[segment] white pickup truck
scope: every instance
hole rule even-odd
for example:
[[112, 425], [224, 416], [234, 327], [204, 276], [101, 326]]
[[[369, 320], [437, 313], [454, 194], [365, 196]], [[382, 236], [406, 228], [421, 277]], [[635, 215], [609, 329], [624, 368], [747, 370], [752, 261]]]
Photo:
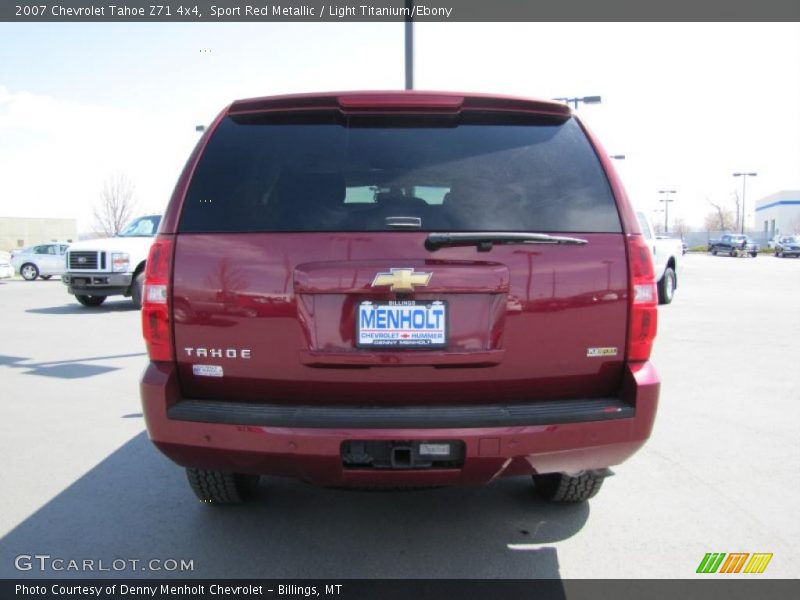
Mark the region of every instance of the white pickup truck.
[[643, 212], [637, 210], [636, 215], [644, 237], [648, 245], [652, 249], [655, 274], [657, 281], [659, 304], [671, 304], [677, 286], [678, 276], [678, 268], [683, 252], [682, 240], [664, 237], [657, 237], [650, 221]]
[[146, 260], [161, 219], [161, 215], [148, 215], [134, 220], [115, 237], [90, 240], [74, 243], [69, 246], [66, 258], [66, 272], [62, 279], [68, 290], [84, 306], [95, 307], [101, 305], [108, 296], [119, 295], [130, 297], [137, 308], [141, 308], [142, 290]]

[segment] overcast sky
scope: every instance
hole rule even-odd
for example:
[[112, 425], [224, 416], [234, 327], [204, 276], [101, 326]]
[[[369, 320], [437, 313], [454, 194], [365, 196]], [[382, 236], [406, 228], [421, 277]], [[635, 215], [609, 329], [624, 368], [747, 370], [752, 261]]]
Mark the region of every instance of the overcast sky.
[[[4, 24], [0, 24], [0, 216], [53, 216], [78, 218], [81, 232], [91, 227], [91, 209], [107, 176], [122, 172], [135, 183], [139, 212], [161, 212], [177, 176], [197, 137], [193, 126], [209, 122], [220, 109], [235, 98], [282, 93], [355, 89], [398, 89], [403, 87], [403, 24], [319, 23], [277, 24]], [[800, 24], [489, 24], [431, 23], [416, 25], [416, 88], [492, 92], [539, 97], [601, 95], [604, 103], [579, 109], [609, 151], [628, 156], [617, 163], [630, 196], [649, 212], [658, 207], [658, 189], [678, 190], [669, 213], [699, 227], [710, 207], [708, 200], [730, 203], [742, 180], [731, 176], [735, 170], [757, 171], [759, 176], [747, 182], [748, 222], [756, 199], [783, 189], [800, 190]]]

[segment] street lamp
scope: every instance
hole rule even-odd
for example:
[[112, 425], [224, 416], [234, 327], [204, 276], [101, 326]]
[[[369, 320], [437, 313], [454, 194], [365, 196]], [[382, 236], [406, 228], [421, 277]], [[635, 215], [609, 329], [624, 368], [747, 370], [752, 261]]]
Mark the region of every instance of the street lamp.
[[204, 132], [206, 128], [205, 125], [196, 125], [195, 127], [195, 131], [200, 133]]
[[658, 194], [665, 194], [665, 197], [658, 200], [665, 203], [665, 233], [668, 233], [668, 209], [669, 203], [675, 201], [669, 197], [669, 194], [675, 194], [677, 190], [659, 190]]
[[408, 17], [406, 18], [404, 36], [405, 82], [405, 90], [414, 90], [414, 42], [413, 21], [411, 17], [414, 11], [413, 0], [406, 0], [405, 4]]
[[743, 184], [742, 199], [741, 231], [743, 235], [745, 231], [745, 204], [746, 182], [747, 177], [752, 177], [757, 176], [757, 172], [737, 172], [732, 174], [735, 177], [742, 177]]
[[624, 160], [626, 157], [626, 155], [622, 154], [612, 154], [614, 155], [610, 155], [608, 156], [612, 159], [619, 160]]
[[574, 108], [577, 109], [579, 103], [590, 104], [597, 104], [601, 103], [601, 96], [586, 96], [582, 97], [562, 97], [554, 98], [554, 100], [564, 102], [568, 104], [574, 103]]

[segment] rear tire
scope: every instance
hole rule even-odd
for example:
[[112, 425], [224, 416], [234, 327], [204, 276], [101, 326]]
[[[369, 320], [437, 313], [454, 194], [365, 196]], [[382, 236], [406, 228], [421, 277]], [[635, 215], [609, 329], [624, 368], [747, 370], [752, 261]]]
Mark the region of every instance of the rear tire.
[[758, 254], [757, 252], [751, 252], [750, 255], [751, 257], [756, 258]]
[[83, 305], [89, 307], [96, 307], [101, 305], [106, 300], [106, 296], [79, 295], [75, 295], [76, 300]]
[[191, 489], [202, 502], [210, 504], [225, 505], [240, 504], [252, 497], [258, 486], [259, 476], [191, 468], [186, 468], [186, 473]]
[[144, 278], [144, 272], [140, 272], [134, 279], [133, 283], [131, 287], [131, 297], [133, 304], [136, 309], [141, 309], [142, 305], [143, 286]]
[[672, 302], [676, 285], [676, 276], [675, 272], [671, 267], [667, 267], [662, 277], [658, 283], [658, 292], [659, 304], [668, 304]]
[[22, 278], [28, 281], [32, 281], [36, 279], [39, 275], [39, 271], [35, 264], [30, 263], [26, 263], [21, 266], [20, 270], [20, 274]]
[[735, 249], [731, 249], [729, 253], [730, 256], [732, 257], [736, 257], [738, 253], [737, 252]]
[[583, 502], [595, 496], [599, 491], [605, 478], [589, 472], [576, 476], [572, 476], [562, 473], [538, 475], [533, 476], [536, 492], [540, 497], [553, 502]]
[[711, 252], [713, 256], [716, 256], [717, 255], [717, 251], [716, 250], [712, 250]]

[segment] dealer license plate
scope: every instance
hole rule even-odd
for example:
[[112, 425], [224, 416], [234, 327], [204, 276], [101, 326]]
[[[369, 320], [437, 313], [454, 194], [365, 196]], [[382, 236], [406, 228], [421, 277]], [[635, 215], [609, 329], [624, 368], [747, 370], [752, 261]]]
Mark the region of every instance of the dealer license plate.
[[443, 301], [385, 301], [381, 302], [363, 301], [358, 305], [356, 323], [356, 347], [368, 347], [441, 348], [447, 345], [447, 304]]

